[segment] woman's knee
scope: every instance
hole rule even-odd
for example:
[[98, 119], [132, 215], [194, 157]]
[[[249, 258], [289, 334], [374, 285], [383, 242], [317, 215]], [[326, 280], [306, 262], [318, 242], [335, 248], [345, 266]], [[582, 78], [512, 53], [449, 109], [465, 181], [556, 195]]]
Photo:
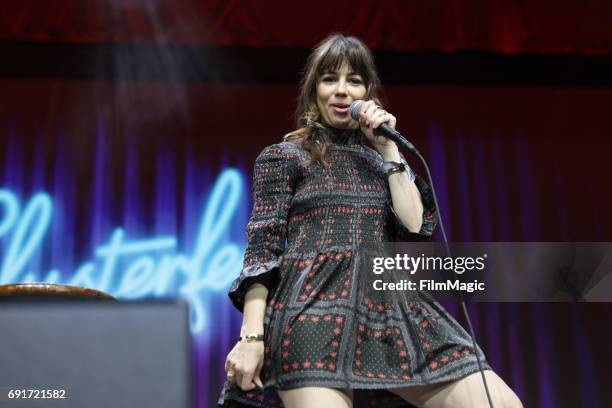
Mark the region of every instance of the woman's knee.
[[[426, 408], [490, 408], [482, 379], [482, 375], [478, 372], [454, 381], [424, 386], [407, 387], [391, 390], [408, 402], [419, 407]], [[485, 375], [489, 392], [495, 408], [523, 408], [521, 401], [505, 382], [495, 373], [490, 370], [486, 370]]]
[[[441, 405], [445, 407], [469, 407], [490, 408], [489, 402], [482, 378], [481, 373], [475, 373], [455, 382], [446, 397], [447, 405]], [[521, 401], [511, 388], [492, 370], [486, 370], [485, 375], [490, 396], [494, 408], [523, 408]]]
[[505, 394], [504, 406], [508, 408], [524, 408], [522, 403], [518, 396], [510, 389], [509, 388], [509, 392]]
[[514, 391], [496, 374], [491, 371], [491, 373], [495, 375], [497, 383], [495, 389], [497, 396], [492, 397], [494, 401], [500, 401], [493, 406], [496, 408], [501, 405], [501, 408], [524, 408], [522, 403]]

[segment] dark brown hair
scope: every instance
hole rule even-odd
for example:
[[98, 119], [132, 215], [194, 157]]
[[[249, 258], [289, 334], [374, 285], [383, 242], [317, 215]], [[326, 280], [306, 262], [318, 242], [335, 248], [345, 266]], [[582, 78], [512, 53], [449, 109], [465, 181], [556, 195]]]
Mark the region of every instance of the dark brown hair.
[[299, 142], [304, 150], [310, 154], [310, 162], [317, 162], [328, 168], [327, 151], [332, 142], [326, 129], [322, 122], [321, 115], [317, 106], [317, 86], [321, 77], [325, 72], [338, 70], [345, 61], [351, 69], [363, 78], [366, 89], [366, 100], [374, 100], [378, 105], [382, 105], [379, 97], [380, 89], [380, 81], [375, 67], [373, 55], [367, 46], [355, 37], [338, 34], [332, 34], [315, 46], [308, 58], [302, 79], [295, 117], [297, 130], [291, 132], [284, 136], [285, 141], [291, 140]]

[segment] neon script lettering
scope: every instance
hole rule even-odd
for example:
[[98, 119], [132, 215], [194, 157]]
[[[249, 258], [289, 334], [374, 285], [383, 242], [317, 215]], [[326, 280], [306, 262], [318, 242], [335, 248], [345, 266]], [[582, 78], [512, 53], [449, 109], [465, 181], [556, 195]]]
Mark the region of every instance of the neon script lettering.
[[138, 240], [128, 240], [123, 228], [116, 228], [107, 243], [95, 248], [95, 259], [81, 264], [68, 280], [62, 281], [60, 271], [50, 270], [45, 277], [37, 279], [37, 274], [27, 272], [27, 266], [32, 257], [41, 246], [52, 217], [53, 205], [51, 197], [45, 193], [39, 193], [33, 196], [22, 211], [19, 199], [12, 191], [0, 189], [0, 239], [5, 240], [5, 248], [0, 271], [0, 284], [17, 282], [40, 281], [50, 283], [62, 283], [93, 288], [110, 294], [119, 299], [135, 299], [149, 297], [162, 297], [177, 293], [191, 305], [191, 331], [195, 334], [204, 328], [207, 313], [203, 291], [225, 289], [237, 275], [242, 265], [243, 247], [233, 243], [222, 242], [236, 212], [244, 190], [243, 176], [236, 170], [227, 168], [217, 179], [204, 209], [193, 251], [190, 255], [177, 252], [178, 243], [176, 237], [160, 237]]

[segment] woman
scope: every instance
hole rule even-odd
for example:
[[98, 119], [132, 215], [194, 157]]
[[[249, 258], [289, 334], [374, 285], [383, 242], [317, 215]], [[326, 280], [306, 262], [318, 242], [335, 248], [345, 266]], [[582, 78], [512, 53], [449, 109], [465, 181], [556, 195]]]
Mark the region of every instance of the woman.
[[[383, 123], [395, 128], [396, 118], [382, 108], [378, 95], [379, 81], [370, 50], [356, 38], [332, 35], [319, 44], [309, 57], [296, 113], [298, 130], [286, 135], [284, 142], [265, 148], [256, 160], [254, 175], [254, 209], [247, 228], [248, 240], [243, 271], [230, 290], [230, 297], [243, 316], [241, 339], [226, 357], [227, 380], [219, 403], [227, 407], [236, 406], [303, 408], [318, 407], [345, 408], [365, 399], [370, 406], [405, 407], [408, 402], [419, 407], [488, 407], [476, 358], [470, 337], [439, 304], [416, 298], [373, 300], [367, 296], [355, 260], [361, 243], [425, 239], [432, 234], [435, 225], [434, 208], [429, 187], [406, 166], [394, 142], [374, 134], [373, 130]], [[495, 408], [522, 407], [520, 401], [502, 380], [483, 362]], [[354, 100], [365, 100], [358, 122], [350, 118], [349, 107]]]

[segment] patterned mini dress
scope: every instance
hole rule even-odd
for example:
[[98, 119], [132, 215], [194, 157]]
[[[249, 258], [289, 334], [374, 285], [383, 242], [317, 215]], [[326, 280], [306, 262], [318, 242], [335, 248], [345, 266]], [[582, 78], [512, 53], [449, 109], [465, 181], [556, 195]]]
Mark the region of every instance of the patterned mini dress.
[[[432, 233], [436, 224], [435, 209], [430, 188], [418, 175], [415, 182], [421, 194], [424, 208], [422, 227], [418, 234], [412, 233], [403, 226], [392, 209], [390, 192], [381, 156], [363, 143], [365, 138], [359, 130], [339, 130], [331, 128], [325, 130], [333, 143], [329, 150], [329, 168], [309, 161], [309, 154], [296, 143], [288, 141], [266, 147], [256, 159], [253, 181], [253, 211], [247, 227], [248, 238], [243, 270], [230, 288], [229, 296], [234, 305], [242, 311], [247, 287], [257, 281], [270, 289], [264, 321], [265, 351], [261, 376], [265, 388], [244, 392], [235, 384], [225, 383], [219, 401], [222, 407], [283, 407], [277, 391], [309, 386], [353, 389], [354, 407], [411, 407], [387, 389], [436, 383], [458, 379], [479, 370], [471, 338], [440, 304], [418, 294], [381, 300], [371, 298], [363, 287], [364, 279], [355, 261], [361, 243], [426, 240]], [[481, 350], [477, 348], [485, 369], [489, 368]]]

